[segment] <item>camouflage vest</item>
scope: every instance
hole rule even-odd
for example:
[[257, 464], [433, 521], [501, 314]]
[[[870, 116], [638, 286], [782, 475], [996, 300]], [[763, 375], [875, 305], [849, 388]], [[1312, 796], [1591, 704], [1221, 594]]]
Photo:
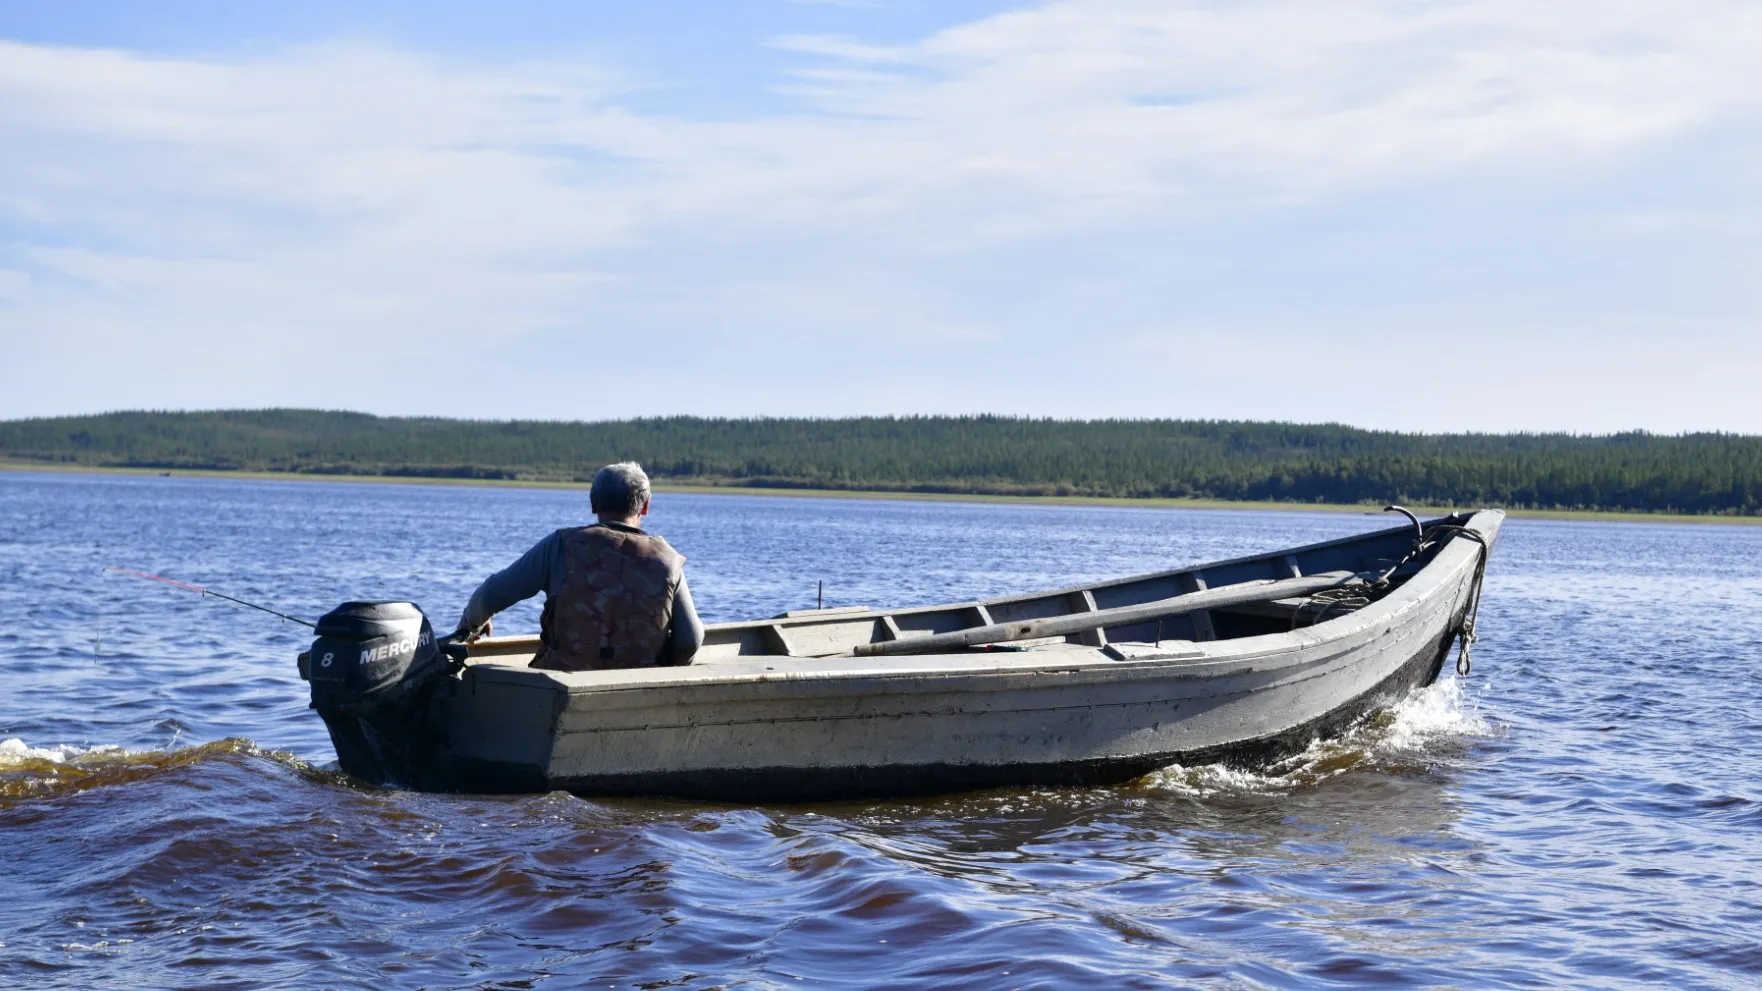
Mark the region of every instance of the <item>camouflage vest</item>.
[[571, 671], [654, 666], [660, 659], [668, 637], [675, 593], [681, 581], [684, 559], [659, 536], [600, 525], [562, 531], [564, 579], [558, 594], [547, 599], [541, 619], [543, 647], [530, 665], [536, 668]]

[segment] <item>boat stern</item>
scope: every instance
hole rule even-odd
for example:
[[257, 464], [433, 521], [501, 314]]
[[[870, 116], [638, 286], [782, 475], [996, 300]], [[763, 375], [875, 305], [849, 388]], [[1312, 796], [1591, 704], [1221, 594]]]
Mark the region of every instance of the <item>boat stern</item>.
[[525, 793], [548, 790], [548, 773], [559, 717], [568, 702], [568, 687], [548, 672], [498, 663], [468, 665], [456, 687], [447, 716], [446, 755], [437, 770], [446, 780], [436, 785], [447, 790], [483, 793]]

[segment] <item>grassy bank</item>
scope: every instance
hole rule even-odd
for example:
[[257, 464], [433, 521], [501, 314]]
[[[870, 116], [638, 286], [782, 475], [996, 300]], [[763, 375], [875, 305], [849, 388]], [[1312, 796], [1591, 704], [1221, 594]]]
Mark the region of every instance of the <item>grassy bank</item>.
[[[1380, 516], [1381, 505], [1150, 497], [1032, 496], [738, 486], [661, 480], [654, 485], [657, 492], [792, 498], [1127, 507], [1131, 508], [1354, 513]], [[535, 480], [354, 475], [326, 475], [288, 472], [213, 470], [172, 470], [44, 464], [0, 458], [0, 471], [212, 478], [217, 479], [431, 486], [499, 487], [579, 490], [585, 494], [586, 483]], [[1506, 512], [1516, 518], [1544, 520], [1733, 525], [1762, 525], [1762, 516], [1672, 514], [1668, 513], [1514, 509]], [[1416, 513], [1440, 515], [1458, 507], [1408, 505]]]

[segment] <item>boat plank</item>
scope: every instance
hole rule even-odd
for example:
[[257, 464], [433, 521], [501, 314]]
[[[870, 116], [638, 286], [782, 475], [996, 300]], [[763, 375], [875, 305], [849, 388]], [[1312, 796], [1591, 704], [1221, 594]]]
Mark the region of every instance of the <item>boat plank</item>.
[[[1193, 639], [1200, 642], [1216, 640], [1217, 636], [1214, 624], [1209, 610], [1200, 610], [1190, 615], [1189, 620], [1193, 629]], [[1203, 572], [1198, 569], [1182, 575], [1182, 591], [1189, 592], [1205, 591], [1209, 587]]]

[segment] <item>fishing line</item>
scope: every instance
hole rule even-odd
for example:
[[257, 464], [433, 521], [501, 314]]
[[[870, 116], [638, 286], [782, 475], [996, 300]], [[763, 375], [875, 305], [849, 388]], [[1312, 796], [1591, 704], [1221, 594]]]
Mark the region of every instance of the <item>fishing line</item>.
[[262, 605], [244, 600], [198, 586], [155, 575], [120, 567], [105, 567], [104, 572], [115, 572], [132, 577], [159, 582], [199, 593], [205, 596], [213, 596], [311, 628], [316, 629], [316, 624], [310, 621], [286, 614]]

